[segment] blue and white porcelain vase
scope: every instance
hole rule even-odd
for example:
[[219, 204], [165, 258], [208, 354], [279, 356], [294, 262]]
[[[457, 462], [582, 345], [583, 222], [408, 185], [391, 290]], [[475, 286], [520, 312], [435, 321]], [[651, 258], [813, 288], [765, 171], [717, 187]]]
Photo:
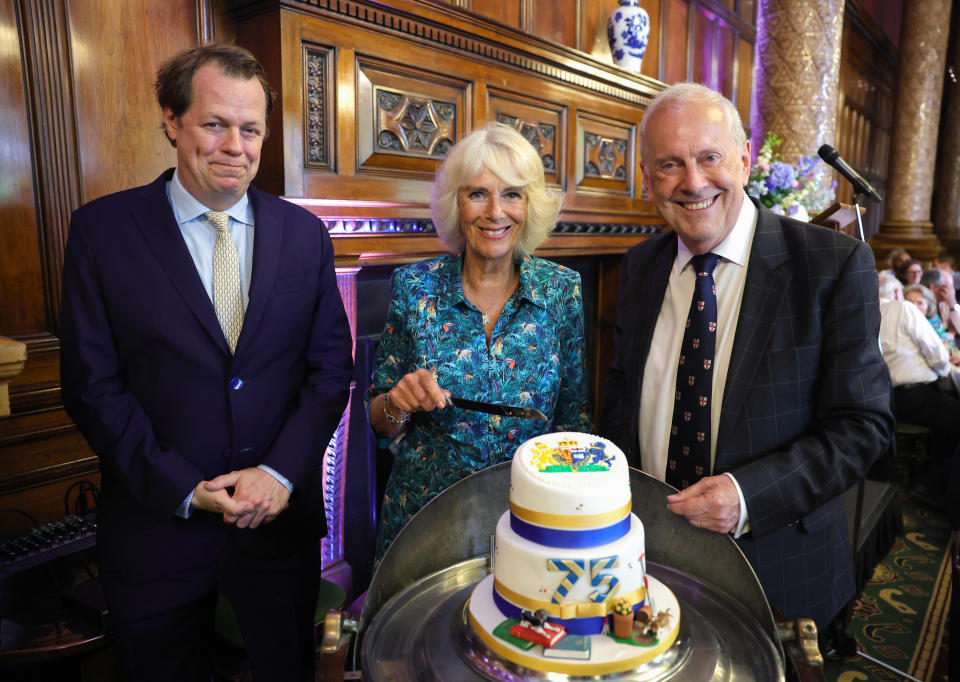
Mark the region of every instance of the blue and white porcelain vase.
[[608, 20], [607, 33], [613, 59], [616, 65], [636, 73], [640, 73], [642, 60], [648, 44], [650, 35], [650, 22], [648, 13], [639, 5], [639, 0], [619, 0], [619, 7], [613, 11]]

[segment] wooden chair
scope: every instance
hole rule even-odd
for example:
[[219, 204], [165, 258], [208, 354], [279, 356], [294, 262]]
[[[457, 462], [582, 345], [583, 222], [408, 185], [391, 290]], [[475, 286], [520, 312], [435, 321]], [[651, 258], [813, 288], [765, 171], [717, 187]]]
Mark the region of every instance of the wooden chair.
[[895, 433], [897, 449], [897, 459], [906, 462], [907, 468], [907, 480], [905, 484], [909, 488], [916, 482], [918, 473], [922, 471], [922, 467], [930, 461], [933, 455], [930, 444], [931, 430], [927, 427], [909, 423], [898, 420]]

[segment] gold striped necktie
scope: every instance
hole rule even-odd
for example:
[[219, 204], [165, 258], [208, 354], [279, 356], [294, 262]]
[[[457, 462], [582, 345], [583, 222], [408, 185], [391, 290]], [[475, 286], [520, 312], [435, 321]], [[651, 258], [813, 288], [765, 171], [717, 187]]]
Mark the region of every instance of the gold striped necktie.
[[224, 212], [210, 211], [204, 214], [217, 231], [217, 238], [214, 246], [213, 259], [213, 295], [215, 308], [218, 319], [231, 353], [234, 353], [241, 329], [244, 316], [238, 256], [237, 250], [229, 232], [229, 216]]

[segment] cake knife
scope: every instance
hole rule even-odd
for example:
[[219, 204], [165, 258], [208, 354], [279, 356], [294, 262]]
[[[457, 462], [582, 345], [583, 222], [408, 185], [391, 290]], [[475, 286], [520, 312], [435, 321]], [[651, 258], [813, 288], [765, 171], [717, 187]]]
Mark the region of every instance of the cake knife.
[[470, 410], [518, 418], [548, 421], [548, 419], [544, 413], [534, 408], [507, 405], [503, 404], [480, 402], [452, 396], [447, 401], [460, 408]]

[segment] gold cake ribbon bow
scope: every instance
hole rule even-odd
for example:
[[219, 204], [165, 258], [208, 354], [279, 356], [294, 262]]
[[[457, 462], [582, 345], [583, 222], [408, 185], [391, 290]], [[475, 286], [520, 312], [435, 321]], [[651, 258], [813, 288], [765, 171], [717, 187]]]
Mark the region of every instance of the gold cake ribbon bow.
[[[524, 609], [535, 611], [539, 609], [545, 610], [549, 616], [566, 620], [575, 618], [604, 617], [612, 612], [612, 602], [618, 590], [614, 588], [603, 602], [573, 602], [560, 604], [528, 598], [504, 586], [499, 580], [494, 579], [494, 588], [503, 598]], [[645, 587], [641, 587], [629, 593], [620, 595], [620, 598], [625, 598], [633, 604], [639, 603], [645, 599], [646, 593]]]

